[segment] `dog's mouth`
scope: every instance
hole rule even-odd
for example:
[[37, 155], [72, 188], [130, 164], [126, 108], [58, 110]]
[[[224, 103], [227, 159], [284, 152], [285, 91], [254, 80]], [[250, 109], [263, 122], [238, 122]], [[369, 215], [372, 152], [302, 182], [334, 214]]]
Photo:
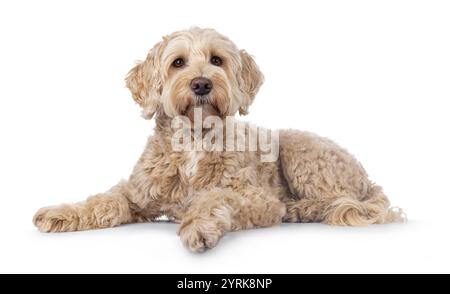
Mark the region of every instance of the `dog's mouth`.
[[194, 122], [196, 114], [203, 121], [209, 116], [222, 117], [220, 111], [216, 105], [215, 106], [214, 99], [209, 95], [202, 96], [197, 96], [193, 97], [192, 101], [183, 114], [186, 116], [193, 122]]

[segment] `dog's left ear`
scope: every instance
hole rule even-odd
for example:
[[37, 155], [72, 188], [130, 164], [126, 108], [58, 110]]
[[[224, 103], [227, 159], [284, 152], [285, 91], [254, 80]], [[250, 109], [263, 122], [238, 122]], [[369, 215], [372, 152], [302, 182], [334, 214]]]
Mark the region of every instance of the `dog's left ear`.
[[145, 61], [139, 63], [132, 69], [130, 71], [126, 77], [126, 85], [131, 92], [134, 100], [142, 107], [142, 116], [146, 119], [151, 119], [160, 106], [160, 98], [162, 90], [162, 83], [161, 76], [159, 71], [160, 67], [160, 58], [165, 46], [166, 40], [165, 40], [157, 44], [150, 50]]
[[249, 107], [252, 103], [260, 87], [264, 81], [264, 77], [262, 73], [253, 58], [244, 50], [240, 50], [240, 54], [242, 66], [241, 75], [240, 74], [239, 84], [241, 91], [244, 95], [244, 98], [240, 107], [239, 110], [240, 115], [247, 115]]

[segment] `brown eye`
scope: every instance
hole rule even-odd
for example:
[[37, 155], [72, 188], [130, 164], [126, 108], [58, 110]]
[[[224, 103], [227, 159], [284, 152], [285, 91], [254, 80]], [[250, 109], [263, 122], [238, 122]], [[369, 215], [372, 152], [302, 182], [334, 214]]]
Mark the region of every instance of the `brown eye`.
[[215, 65], [216, 66], [220, 66], [223, 64], [223, 60], [220, 57], [216, 56], [212, 56], [210, 60], [211, 64]]
[[183, 58], [178, 58], [174, 60], [172, 64], [174, 67], [179, 68], [183, 66], [184, 66], [185, 62], [184, 62]]

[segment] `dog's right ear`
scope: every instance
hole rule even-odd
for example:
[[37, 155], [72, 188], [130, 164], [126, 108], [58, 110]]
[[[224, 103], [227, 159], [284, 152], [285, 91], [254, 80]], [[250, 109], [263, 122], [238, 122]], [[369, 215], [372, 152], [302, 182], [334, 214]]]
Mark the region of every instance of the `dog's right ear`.
[[142, 107], [142, 116], [146, 119], [151, 119], [160, 106], [160, 98], [163, 86], [162, 83], [160, 71], [161, 55], [164, 49], [166, 40], [164, 40], [153, 47], [148, 54], [146, 60], [137, 64], [134, 68], [130, 70], [125, 79], [127, 88], [131, 91], [133, 99]]

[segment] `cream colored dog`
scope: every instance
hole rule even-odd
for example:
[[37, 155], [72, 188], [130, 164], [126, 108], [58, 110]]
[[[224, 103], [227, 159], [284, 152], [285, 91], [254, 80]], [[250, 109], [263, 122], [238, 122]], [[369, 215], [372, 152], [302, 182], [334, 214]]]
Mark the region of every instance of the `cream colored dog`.
[[[278, 149], [274, 161], [263, 161], [262, 141], [258, 141], [255, 150], [217, 150], [192, 149], [174, 150], [174, 139], [176, 132], [173, 122], [176, 117], [183, 116], [190, 118], [184, 122], [195, 121], [196, 111], [202, 111], [200, 127], [188, 127], [187, 137], [192, 138], [197, 130], [202, 131], [200, 140], [212, 132], [216, 135], [221, 134], [227, 127], [215, 131], [211, 124], [207, 128], [203, 124], [210, 117], [218, 118], [217, 124], [238, 113], [245, 115], [263, 81], [263, 76], [252, 57], [244, 51], [239, 49], [227, 38], [210, 29], [193, 29], [176, 32], [166, 37], [150, 51], [145, 61], [137, 64], [129, 73], [125, 81], [135, 100], [143, 109], [143, 116], [149, 119], [155, 115], [156, 128], [129, 179], [121, 182], [106, 192], [92, 196], [85, 201], [40, 209], [34, 216], [33, 222], [42, 232], [62, 232], [112, 227], [126, 223], [150, 221], [164, 215], [173, 221], [180, 223], [179, 234], [183, 243], [191, 250], [198, 251], [214, 247], [222, 236], [229, 231], [272, 226], [283, 222], [322, 222], [327, 224], [356, 226], [404, 220], [402, 212], [392, 209], [381, 188], [370, 181], [365, 171], [355, 158], [333, 142], [310, 133], [292, 130], [268, 133]], [[235, 139], [242, 135], [260, 135], [260, 129], [246, 125], [227, 138]]]

